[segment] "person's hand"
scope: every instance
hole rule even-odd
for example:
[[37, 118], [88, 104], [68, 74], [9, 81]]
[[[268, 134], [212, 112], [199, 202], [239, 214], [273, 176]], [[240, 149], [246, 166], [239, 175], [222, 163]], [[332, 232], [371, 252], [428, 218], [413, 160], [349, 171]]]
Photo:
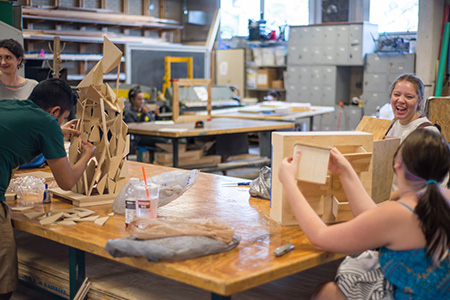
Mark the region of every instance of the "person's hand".
[[142, 109], [142, 111], [146, 114], [148, 114], [151, 110], [152, 112], [152, 107], [153, 109], [152, 105], [147, 103], [147, 104], [144, 105]]
[[157, 105], [154, 105], [153, 112], [155, 116], [159, 116], [160, 112], [159, 109], [161, 108]]
[[88, 155], [89, 157], [89, 158], [93, 156], [95, 154], [96, 148], [94, 145], [88, 142], [82, 141], [80, 152], [81, 152], [81, 156]]
[[279, 168], [278, 175], [280, 182], [284, 185], [288, 184], [290, 182], [294, 182], [297, 180], [295, 179], [299, 161], [301, 155], [301, 151], [296, 151], [293, 157], [290, 157], [284, 158]]
[[340, 175], [344, 172], [349, 168], [352, 168], [349, 162], [348, 161], [337, 148], [333, 147], [330, 152], [330, 157], [329, 161], [328, 168], [331, 172], [335, 174]]
[[74, 119], [70, 121], [69, 121], [62, 125], [61, 124], [61, 129], [63, 133], [64, 137], [70, 138], [73, 136], [79, 136], [83, 133], [79, 131], [74, 129], [78, 121], [78, 119]]

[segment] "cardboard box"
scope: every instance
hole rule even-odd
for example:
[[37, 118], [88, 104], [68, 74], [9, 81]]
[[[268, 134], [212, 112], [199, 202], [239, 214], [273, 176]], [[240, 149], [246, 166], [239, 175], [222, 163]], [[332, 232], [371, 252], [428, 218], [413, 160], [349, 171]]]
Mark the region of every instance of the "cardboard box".
[[284, 89], [284, 84], [283, 80], [273, 80], [271, 83], [271, 88], [278, 89]]
[[276, 69], [266, 68], [264, 69], [258, 69], [256, 78], [256, 82], [257, 88], [269, 88], [271, 87], [271, 83], [275, 80], [277, 76], [277, 72]]

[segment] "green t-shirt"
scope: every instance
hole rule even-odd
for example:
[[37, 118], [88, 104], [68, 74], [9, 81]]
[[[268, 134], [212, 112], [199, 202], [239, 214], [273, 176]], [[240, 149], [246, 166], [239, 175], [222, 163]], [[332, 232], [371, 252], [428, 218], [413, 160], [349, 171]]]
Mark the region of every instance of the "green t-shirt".
[[30, 162], [33, 158], [42, 153], [46, 159], [50, 159], [61, 158], [66, 156], [64, 145], [63, 135], [57, 119], [37, 106], [30, 100], [0, 100], [0, 202], [5, 200], [4, 195], [12, 175], [12, 171], [20, 165]]

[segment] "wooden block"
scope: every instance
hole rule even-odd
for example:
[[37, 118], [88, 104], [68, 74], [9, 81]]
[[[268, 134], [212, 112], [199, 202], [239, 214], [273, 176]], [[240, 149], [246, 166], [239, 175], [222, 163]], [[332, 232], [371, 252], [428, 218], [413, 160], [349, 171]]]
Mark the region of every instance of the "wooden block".
[[325, 184], [327, 177], [328, 165], [330, 154], [331, 148], [327, 147], [322, 147], [313, 145], [301, 144], [296, 144], [294, 147], [293, 156], [297, 151], [301, 151], [301, 154], [297, 169], [296, 178], [297, 180], [320, 184]]
[[357, 173], [365, 171], [368, 171], [372, 157], [372, 153], [365, 150], [362, 146], [358, 145], [344, 145], [340, 146], [335, 146], [344, 156], [350, 163], [354, 169]]
[[4, 194], [6, 201], [13, 201], [17, 200], [17, 194], [15, 193], [5, 193], [5, 196]]
[[332, 208], [333, 214], [335, 217], [335, 221], [338, 222], [348, 221], [354, 217], [351, 211], [351, 210], [350, 206], [348, 202], [343, 202], [339, 201], [336, 197], [333, 197], [332, 202]]
[[[284, 190], [278, 178], [278, 170], [282, 160], [287, 157], [292, 155], [295, 144], [302, 144], [317, 145], [321, 147], [343, 147], [347, 145], [356, 145], [360, 146], [368, 153], [373, 152], [373, 135], [369, 133], [354, 131], [329, 131], [325, 132], [272, 132], [272, 174], [271, 178], [272, 182], [271, 189], [271, 202], [270, 217], [275, 221], [283, 225], [295, 225], [297, 222], [294, 217]], [[323, 201], [323, 209], [322, 220], [327, 223], [334, 222], [335, 218], [332, 213], [332, 202], [331, 177], [322, 191]], [[372, 187], [372, 162], [370, 162], [369, 170], [359, 173], [363, 185], [367, 192], [371, 195]], [[312, 191], [305, 191], [304, 194], [307, 200], [310, 198], [314, 199], [316, 208], [320, 206], [317, 205], [318, 190], [311, 187]], [[321, 214], [320, 209], [315, 212]]]

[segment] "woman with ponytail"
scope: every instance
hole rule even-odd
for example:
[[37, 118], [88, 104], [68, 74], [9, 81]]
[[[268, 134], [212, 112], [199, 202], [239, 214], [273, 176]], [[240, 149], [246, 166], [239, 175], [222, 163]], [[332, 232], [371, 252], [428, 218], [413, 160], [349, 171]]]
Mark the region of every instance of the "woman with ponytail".
[[320, 286], [311, 299], [450, 299], [450, 261], [448, 256], [450, 245], [450, 191], [439, 185], [448, 173], [450, 168], [450, 151], [448, 143], [439, 133], [420, 128], [411, 133], [401, 144], [393, 160], [393, 166], [397, 177], [400, 197], [398, 201], [391, 201], [378, 205], [370, 198], [350, 164], [336, 148], [332, 149], [329, 164], [330, 171], [338, 175], [341, 182], [355, 218], [347, 222], [327, 226], [314, 212], [299, 189], [295, 178], [300, 152], [295, 153], [294, 157], [284, 159], [279, 169], [279, 178], [284, 187], [291, 206], [302, 230], [316, 248], [332, 252], [347, 253], [357, 253], [367, 250], [379, 248], [379, 264], [370, 267], [370, 276], [359, 282], [343, 285], [338, 280]]

